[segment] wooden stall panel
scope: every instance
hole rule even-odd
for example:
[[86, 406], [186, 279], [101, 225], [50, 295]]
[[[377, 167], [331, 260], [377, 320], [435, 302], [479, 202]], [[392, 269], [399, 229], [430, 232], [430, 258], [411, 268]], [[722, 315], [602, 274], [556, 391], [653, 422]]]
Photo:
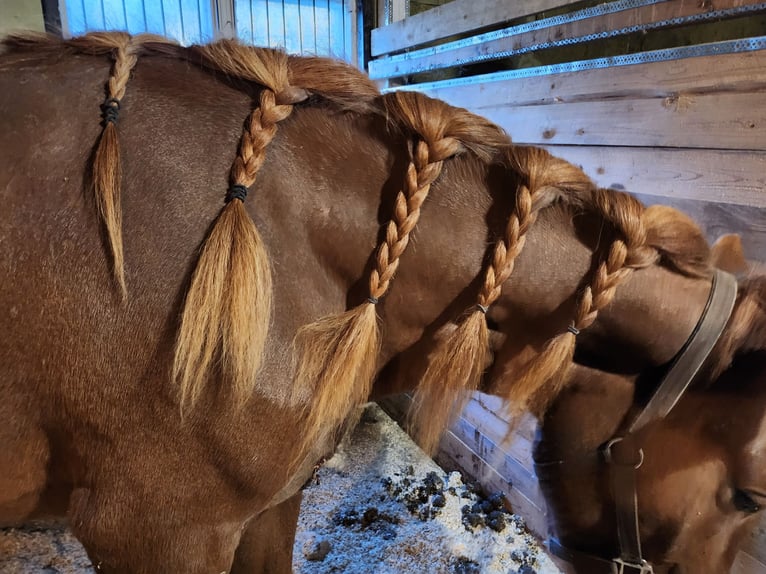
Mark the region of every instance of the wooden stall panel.
[[450, 3], [371, 31], [372, 56], [395, 52], [410, 47], [455, 35], [476, 30], [501, 22], [509, 21], [520, 17], [572, 4], [572, 0], [519, 0], [512, 2], [505, 0], [484, 0], [478, 7], [476, 0], [455, 0]]

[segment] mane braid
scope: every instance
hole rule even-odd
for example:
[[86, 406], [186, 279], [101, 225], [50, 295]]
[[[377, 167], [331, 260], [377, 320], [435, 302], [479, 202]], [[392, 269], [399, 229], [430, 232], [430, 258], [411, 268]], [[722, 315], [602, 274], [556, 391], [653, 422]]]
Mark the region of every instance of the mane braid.
[[289, 116], [295, 103], [306, 97], [305, 92], [288, 84], [287, 58], [284, 53], [272, 50], [246, 50], [238, 45], [227, 51], [227, 42], [196, 48], [205, 57], [266, 86], [261, 92], [259, 103], [246, 120], [238, 151], [231, 170], [231, 189], [225, 205], [214, 224], [204, 244], [186, 297], [176, 347], [173, 375], [180, 387], [182, 411], [192, 407], [200, 397], [217, 356], [221, 359], [222, 374], [231, 384], [235, 403], [241, 405], [250, 397], [256, 384], [269, 327], [272, 299], [272, 283], [269, 259], [263, 240], [244, 206], [245, 190], [253, 184], [265, 158], [265, 148], [276, 136], [278, 122]]
[[126, 34], [114, 34], [108, 37], [115, 42], [113, 53], [114, 64], [108, 83], [108, 96], [102, 107], [104, 118], [104, 127], [95, 151], [93, 163], [93, 183], [96, 203], [109, 240], [111, 251], [114, 277], [119, 287], [123, 300], [127, 297], [127, 289], [125, 277], [122, 232], [122, 211], [120, 203], [121, 181], [121, 172], [120, 149], [117, 133], [117, 115], [126, 92], [126, 87], [130, 74], [138, 59], [130, 36]]
[[305, 453], [316, 440], [325, 425], [331, 429], [338, 428], [353, 408], [368, 400], [377, 363], [380, 336], [375, 306], [388, 290], [413, 231], [420, 217], [422, 206], [434, 181], [438, 178], [445, 160], [463, 151], [469, 145], [485, 142], [508, 143], [507, 137], [501, 130], [472, 114], [413, 92], [395, 92], [382, 97], [382, 104], [391, 122], [405, 132], [413, 142], [412, 156], [407, 168], [404, 189], [397, 194], [392, 220], [387, 224], [384, 241], [377, 247], [369, 282], [369, 297], [364, 303], [339, 315], [332, 315], [299, 329], [295, 342], [299, 360], [294, 387], [294, 393], [309, 394], [312, 398], [307, 407], [307, 430], [300, 453]]
[[486, 312], [500, 296], [503, 284], [512, 274], [516, 259], [523, 249], [527, 233], [536, 220], [540, 210], [551, 203], [560, 193], [585, 190], [593, 185], [581, 171], [540, 149], [516, 146], [506, 151], [509, 165], [520, 177], [514, 209], [510, 215], [503, 238], [496, 243], [491, 261], [484, 274], [484, 278], [476, 304], [453, 332], [439, 343], [430, 361], [425, 374], [415, 393], [413, 407], [409, 414], [409, 424], [421, 447], [428, 452], [433, 452], [443, 431], [463, 407], [471, 392], [478, 388], [489, 349], [489, 335], [486, 319]]

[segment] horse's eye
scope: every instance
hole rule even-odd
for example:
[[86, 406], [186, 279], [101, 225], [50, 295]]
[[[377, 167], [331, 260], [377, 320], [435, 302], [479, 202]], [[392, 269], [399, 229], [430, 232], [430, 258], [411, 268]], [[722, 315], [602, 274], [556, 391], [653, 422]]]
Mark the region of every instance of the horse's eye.
[[758, 512], [761, 508], [761, 507], [748, 492], [739, 489], [735, 489], [733, 495], [733, 504], [737, 510], [750, 514]]

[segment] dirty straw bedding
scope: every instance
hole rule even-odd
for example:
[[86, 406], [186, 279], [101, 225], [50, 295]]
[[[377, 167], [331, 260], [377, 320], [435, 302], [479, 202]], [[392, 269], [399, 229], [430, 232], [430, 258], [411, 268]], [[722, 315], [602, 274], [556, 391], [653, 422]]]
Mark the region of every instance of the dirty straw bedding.
[[[504, 512], [500, 496], [483, 497], [462, 481], [459, 473], [447, 473], [424, 455], [389, 417], [376, 405], [368, 405], [357, 428], [341, 445], [334, 457], [328, 460], [305, 491], [294, 551], [294, 570], [296, 574], [342, 573], [355, 574], [443, 573], [448, 574], [554, 574], [559, 572], [524, 526], [523, 518]], [[83, 548], [63, 526], [34, 525], [20, 530], [0, 530], [0, 574], [91, 574], [93, 570]]]

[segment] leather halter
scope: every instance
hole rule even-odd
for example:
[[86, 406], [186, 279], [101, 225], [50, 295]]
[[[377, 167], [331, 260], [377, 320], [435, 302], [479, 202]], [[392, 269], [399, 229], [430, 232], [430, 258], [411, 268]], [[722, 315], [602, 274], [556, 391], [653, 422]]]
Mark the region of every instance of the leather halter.
[[640, 446], [640, 432], [650, 424], [667, 416], [683, 395], [719, 339], [733, 310], [737, 292], [737, 281], [732, 275], [716, 269], [707, 303], [697, 324], [681, 350], [676, 356], [667, 373], [644, 408], [634, 419], [623, 435], [614, 437], [606, 443], [603, 452], [610, 469], [612, 489], [615, 505], [620, 553], [618, 557], [609, 559], [565, 547], [555, 538], [549, 538], [549, 549], [556, 556], [591, 574], [658, 574], [654, 567], [644, 559], [641, 548], [636, 480], [636, 472], [643, 462], [644, 454]]

